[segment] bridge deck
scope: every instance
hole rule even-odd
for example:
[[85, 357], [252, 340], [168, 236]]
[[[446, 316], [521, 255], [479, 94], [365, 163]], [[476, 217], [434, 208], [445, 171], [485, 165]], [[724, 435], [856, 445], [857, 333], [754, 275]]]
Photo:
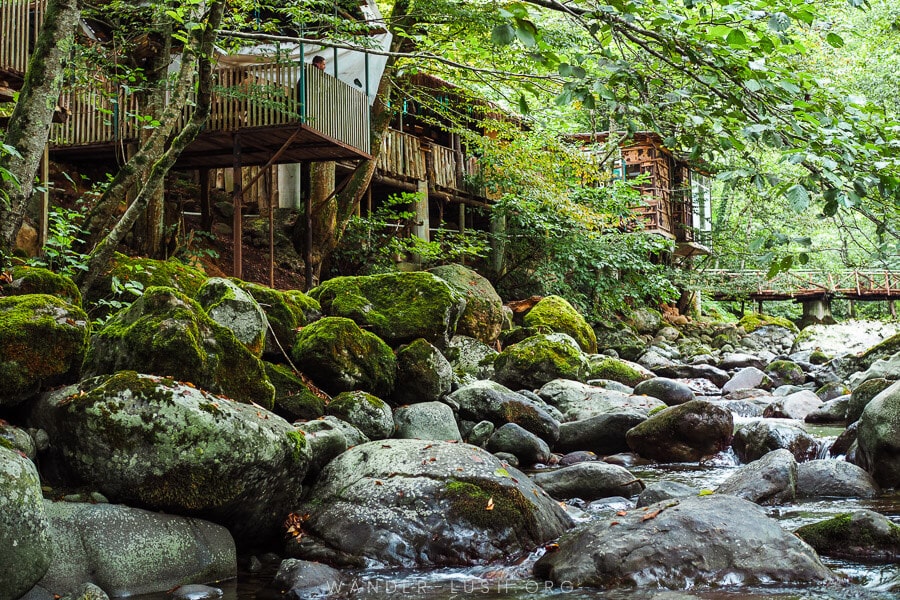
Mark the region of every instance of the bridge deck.
[[829, 298], [841, 298], [864, 301], [889, 300], [900, 298], [900, 271], [882, 271], [854, 270], [834, 273], [803, 271], [788, 271], [768, 280], [764, 271], [710, 271], [706, 273], [708, 283], [703, 291], [718, 299], [749, 299], [759, 301], [793, 300], [798, 302]]

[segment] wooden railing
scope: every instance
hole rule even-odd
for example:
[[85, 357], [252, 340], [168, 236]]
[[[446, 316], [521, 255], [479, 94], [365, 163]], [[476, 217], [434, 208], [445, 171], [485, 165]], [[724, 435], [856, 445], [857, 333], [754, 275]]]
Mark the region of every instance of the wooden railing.
[[[305, 123], [312, 129], [336, 141], [368, 153], [370, 149], [368, 104], [365, 94], [309, 65], [272, 63], [218, 69], [210, 114], [205, 132], [232, 131], [247, 127], [269, 127]], [[68, 110], [70, 117], [66, 123], [54, 125], [50, 139], [55, 146], [74, 146], [136, 139], [142, 123], [136, 97], [101, 83], [93, 88], [81, 88], [65, 92], [61, 102]], [[189, 108], [181, 118], [187, 119]]]
[[22, 72], [26, 70], [30, 54], [30, 43], [36, 39], [38, 31], [43, 21], [46, 5], [45, 0], [0, 0], [0, 68], [9, 69]]
[[420, 138], [390, 128], [382, 140], [382, 147], [376, 163], [378, 169], [387, 174], [415, 180], [423, 181], [427, 178], [425, 161]]
[[765, 271], [728, 271], [714, 270], [703, 273], [705, 282], [701, 287], [719, 297], [734, 297], [747, 296], [759, 299], [797, 299], [829, 296], [858, 299], [876, 299], [900, 297], [900, 271], [850, 270], [827, 273], [814, 271], [791, 271], [783, 272], [770, 279]]
[[[414, 181], [427, 181], [429, 185], [440, 190], [462, 191], [482, 195], [482, 191], [470, 189], [465, 177], [478, 175], [479, 167], [476, 157], [466, 157], [450, 148], [429, 142], [426, 150], [423, 146], [423, 141], [418, 137], [390, 128], [383, 139], [381, 151], [376, 163], [378, 170], [389, 176]], [[426, 161], [425, 154], [431, 154]], [[464, 177], [460, 180], [460, 172]], [[461, 158], [463, 163], [458, 164]]]
[[434, 178], [433, 182], [435, 186], [456, 190], [462, 189], [462, 182], [457, 181], [457, 164], [458, 154], [451, 149], [440, 145], [432, 145], [431, 149], [433, 161], [433, 170]]

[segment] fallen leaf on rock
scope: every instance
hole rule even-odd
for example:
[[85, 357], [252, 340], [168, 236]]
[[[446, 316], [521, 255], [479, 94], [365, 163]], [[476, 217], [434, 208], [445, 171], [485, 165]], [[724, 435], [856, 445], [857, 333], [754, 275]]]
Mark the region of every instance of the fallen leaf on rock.
[[641, 521], [645, 521], [653, 519], [657, 517], [662, 511], [662, 509], [658, 509], [647, 513], [642, 516]]
[[492, 511], [494, 508], [494, 504], [493, 499], [494, 498], [490, 497], [487, 503], [485, 510]]
[[617, 512], [616, 511], [616, 516], [625, 516], [627, 515], [627, 511], [621, 510]]

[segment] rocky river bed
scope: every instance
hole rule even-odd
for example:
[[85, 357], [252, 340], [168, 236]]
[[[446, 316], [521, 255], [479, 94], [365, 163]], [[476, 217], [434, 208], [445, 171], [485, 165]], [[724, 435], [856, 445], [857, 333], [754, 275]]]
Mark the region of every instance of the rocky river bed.
[[386, 597], [629, 598], [900, 598], [900, 382], [900, 339], [893, 325], [860, 322], [798, 330], [788, 321], [752, 314], [738, 324], [664, 320], [652, 311], [635, 312], [629, 325], [590, 325], [562, 297], [537, 298], [505, 306], [486, 280], [464, 267], [330, 280], [308, 294], [273, 290], [150, 261], [138, 270], [147, 289], [138, 300], [93, 329], [77, 291], [63, 279], [38, 269], [18, 269], [0, 295], [0, 474], [0, 600], [137, 596], [141, 598], [226, 598]]

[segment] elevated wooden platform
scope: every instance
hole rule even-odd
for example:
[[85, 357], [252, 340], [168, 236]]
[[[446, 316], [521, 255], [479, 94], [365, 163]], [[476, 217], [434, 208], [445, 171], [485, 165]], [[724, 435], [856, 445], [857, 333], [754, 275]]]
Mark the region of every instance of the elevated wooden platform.
[[805, 271], [791, 271], [781, 273], [769, 280], [764, 271], [709, 271], [705, 273], [708, 280], [706, 292], [719, 300], [748, 299], [756, 301], [777, 301], [792, 300], [799, 303], [825, 299], [840, 298], [861, 301], [891, 300], [900, 298], [900, 271], [881, 271], [850, 270], [833, 273], [825, 273]]

